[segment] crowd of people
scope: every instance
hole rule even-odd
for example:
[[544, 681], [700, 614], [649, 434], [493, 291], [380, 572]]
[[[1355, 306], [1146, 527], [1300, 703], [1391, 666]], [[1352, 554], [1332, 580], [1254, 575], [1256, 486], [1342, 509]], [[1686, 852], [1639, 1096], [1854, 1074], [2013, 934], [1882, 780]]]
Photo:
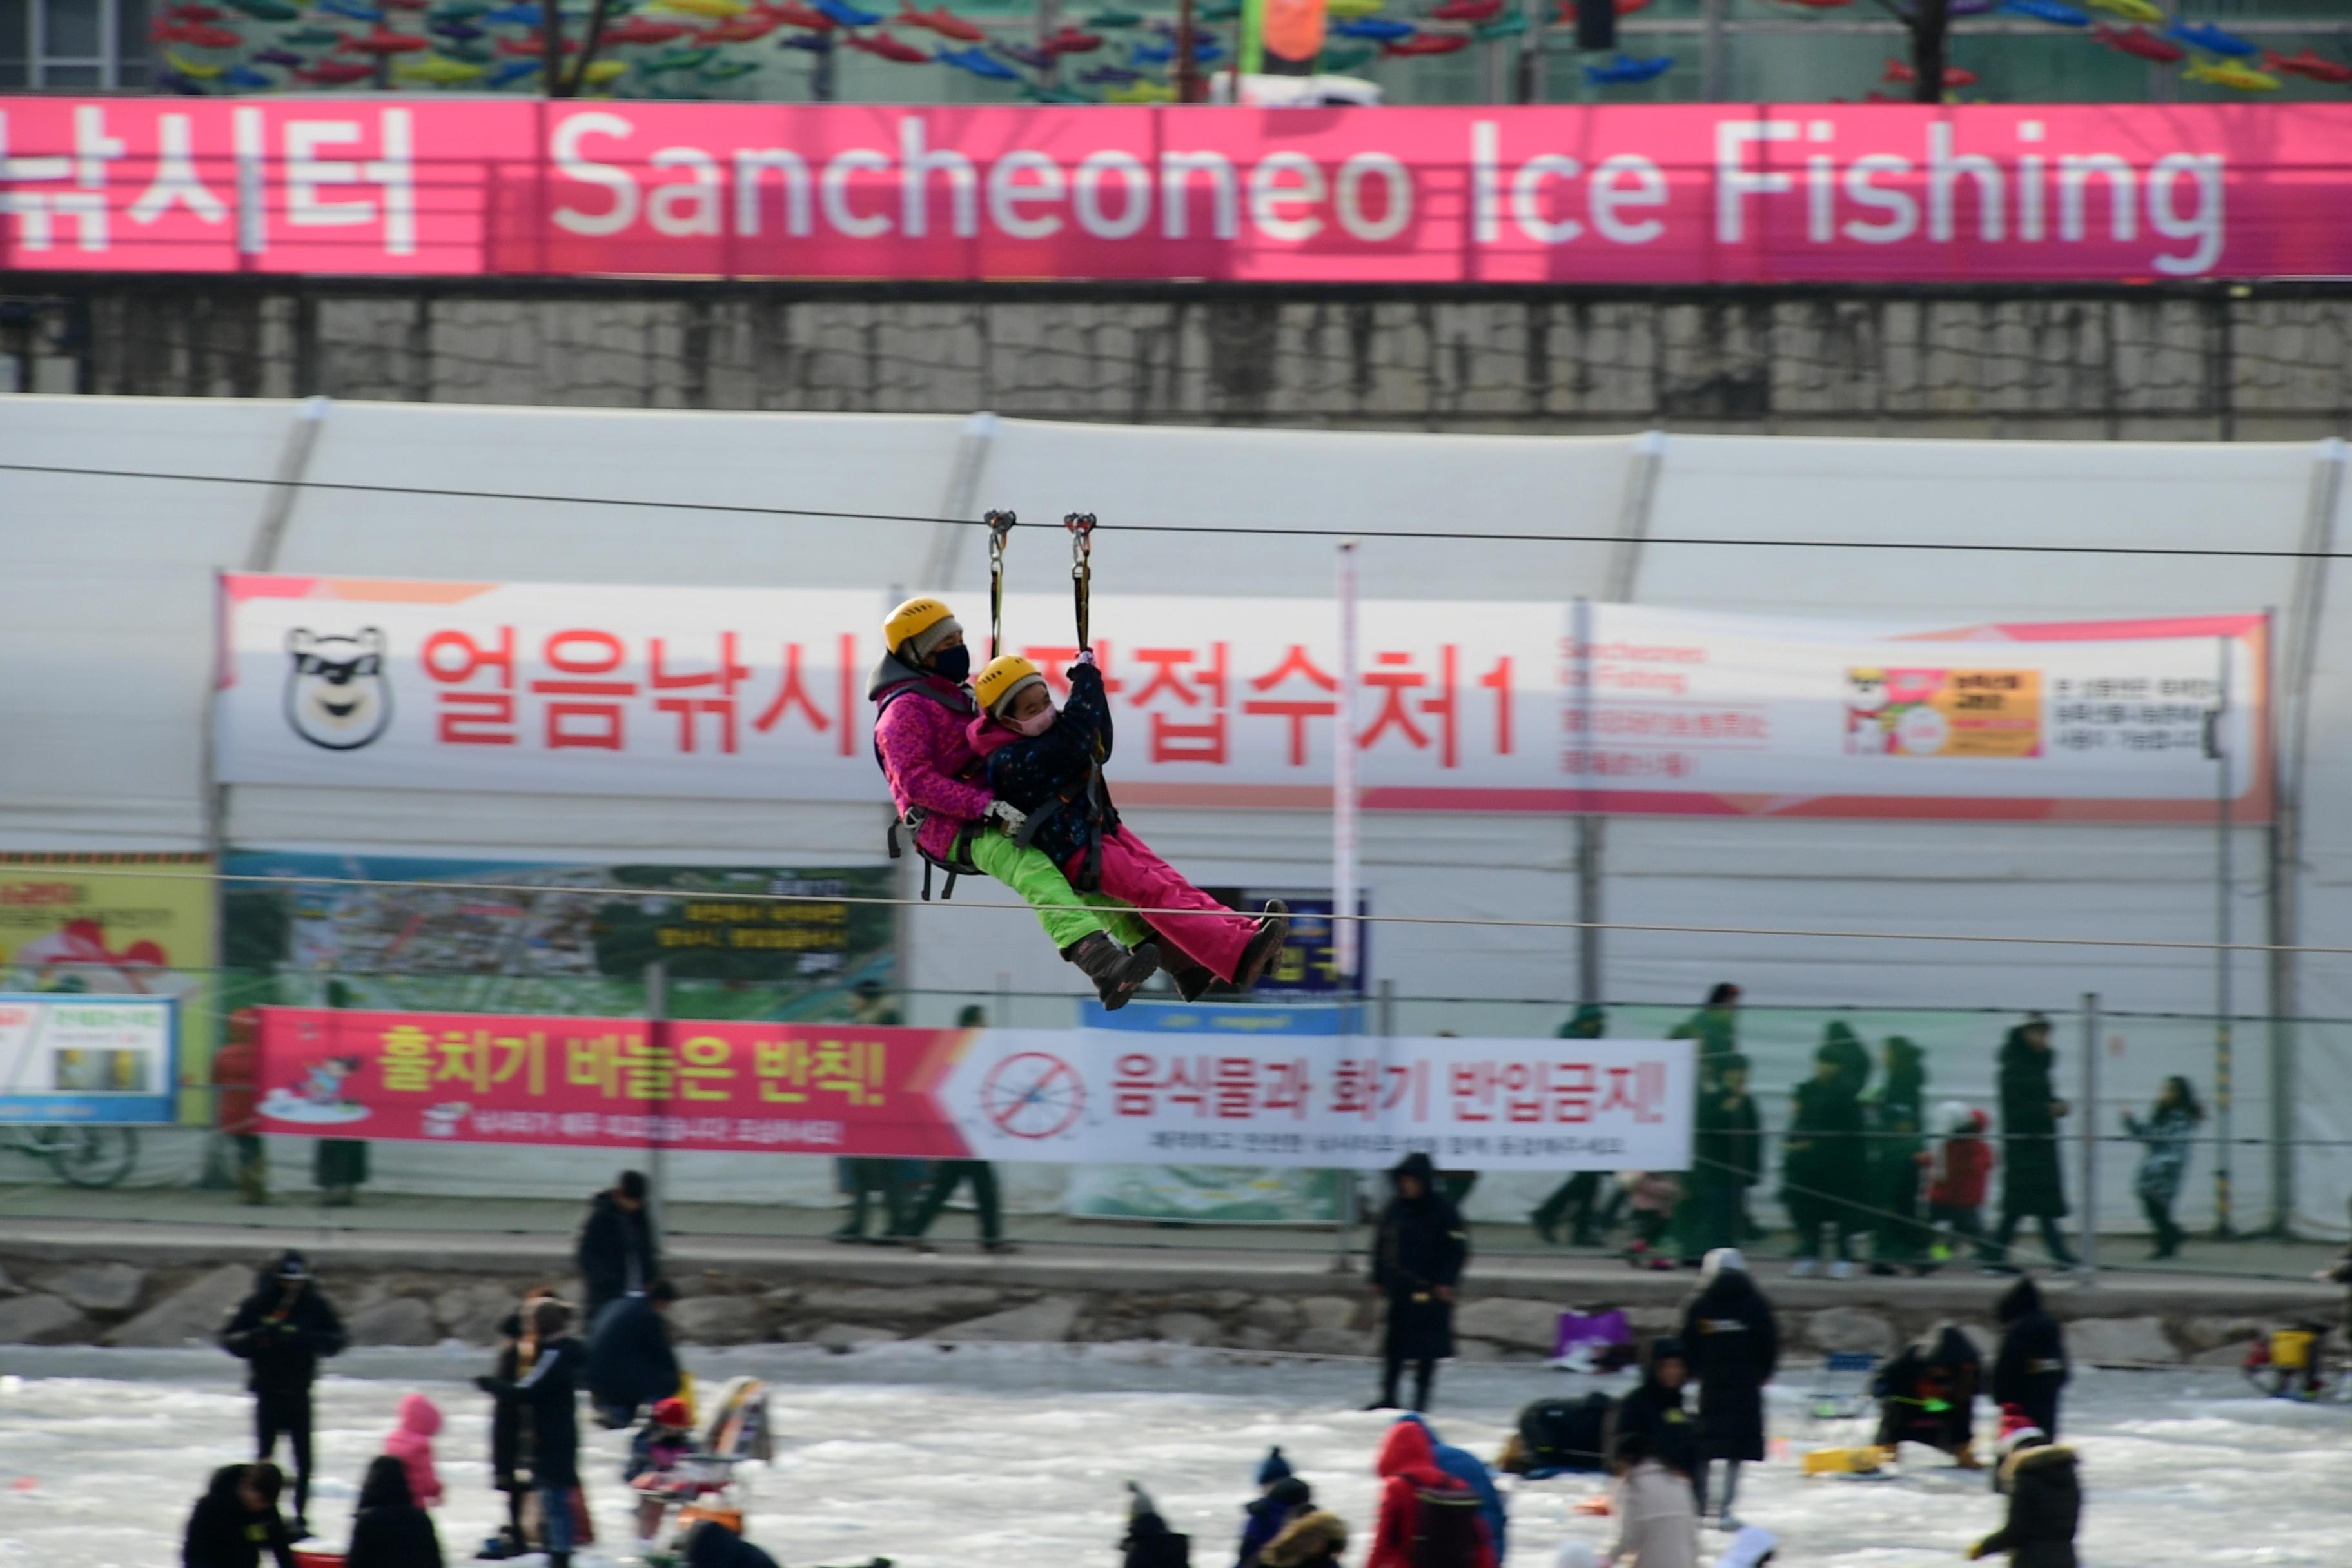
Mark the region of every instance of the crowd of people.
[[[2055, 1056], [2049, 1020], [2037, 1013], [2008, 1030], [1997, 1059], [1999, 1120], [1958, 1100], [1932, 1100], [1926, 1055], [1912, 1039], [1890, 1035], [1874, 1055], [1848, 1022], [1827, 1023], [1808, 1077], [1796, 1085], [1781, 1148], [1779, 1195], [1790, 1223], [1794, 1275], [1849, 1279], [1864, 1265], [1874, 1275], [1927, 1274], [1969, 1254], [1984, 1273], [2017, 1275], [2016, 1236], [2031, 1221], [2051, 1262], [2067, 1268], [2078, 1263], [2060, 1222], [2069, 1215], [2061, 1156], [2061, 1125], [2074, 1110], [2054, 1087]], [[1766, 1179], [1765, 1132], [1738, 1037], [1740, 990], [1724, 983], [1672, 1035], [1696, 1042], [1698, 1071], [1691, 1170], [1579, 1173], [1566, 1180], [1528, 1218], [1544, 1241], [1601, 1247], [1622, 1223], [1630, 1231], [1624, 1253], [1638, 1268], [1694, 1267], [1712, 1248], [1751, 1245], [1765, 1234], [1748, 1210], [1750, 1193]], [[2134, 1187], [2155, 1241], [2152, 1261], [2175, 1258], [2186, 1236], [2172, 1213], [2205, 1110], [2189, 1079], [2168, 1077], [2147, 1115], [2123, 1114], [2122, 1131], [2144, 1145]], [[1603, 1037], [1606, 1011], [1587, 1005], [1558, 1031], [1562, 1038]], [[1997, 1171], [2000, 1189], [1996, 1221], [1985, 1224]]]

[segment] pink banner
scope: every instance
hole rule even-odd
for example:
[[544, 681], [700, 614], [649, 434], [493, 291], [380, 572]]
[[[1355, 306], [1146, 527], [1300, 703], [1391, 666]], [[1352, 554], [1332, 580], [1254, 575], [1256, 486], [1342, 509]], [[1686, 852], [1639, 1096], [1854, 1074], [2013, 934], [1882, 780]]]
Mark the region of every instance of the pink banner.
[[982, 279], [1209, 279], [1259, 282], [1687, 283], [2142, 280], [2352, 274], [2352, 105], [1704, 106], [1262, 110], [1227, 108], [898, 107], [547, 102], [356, 97], [294, 100], [0, 99], [0, 268], [120, 271]]
[[260, 1010], [260, 1116], [264, 1131], [281, 1134], [441, 1142], [961, 1158], [968, 1148], [933, 1094], [971, 1037], [968, 1031], [819, 1025], [685, 1021], [267, 1007]]

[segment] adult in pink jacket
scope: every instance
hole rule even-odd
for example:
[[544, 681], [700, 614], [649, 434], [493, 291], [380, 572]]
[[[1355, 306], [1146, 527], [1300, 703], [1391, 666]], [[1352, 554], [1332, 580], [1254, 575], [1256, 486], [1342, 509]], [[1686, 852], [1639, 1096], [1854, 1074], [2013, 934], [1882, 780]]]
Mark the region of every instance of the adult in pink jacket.
[[869, 681], [869, 699], [877, 704], [874, 733], [877, 754], [901, 820], [913, 826], [919, 852], [940, 865], [978, 869], [1012, 888], [1030, 903], [1063, 956], [1088, 975], [1107, 1006], [1119, 1006], [1159, 968], [1159, 952], [1132, 909], [1101, 893], [1079, 894], [1044, 852], [1017, 840], [1025, 815], [991, 794], [966, 730], [980, 710], [967, 684], [971, 664], [961, 626], [942, 601], [924, 596], [902, 603], [884, 622], [887, 651]]

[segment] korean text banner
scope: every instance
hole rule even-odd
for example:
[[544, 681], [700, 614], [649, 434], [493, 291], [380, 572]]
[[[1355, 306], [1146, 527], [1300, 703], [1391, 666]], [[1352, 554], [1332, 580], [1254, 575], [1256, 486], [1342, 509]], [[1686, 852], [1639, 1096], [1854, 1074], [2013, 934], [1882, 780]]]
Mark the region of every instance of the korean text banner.
[[0, 1121], [13, 1122], [165, 1123], [174, 1120], [178, 1003], [167, 997], [0, 994]]
[[[2269, 809], [2266, 621], [2260, 616], [1974, 626], [1884, 626], [1707, 615], [1637, 605], [1568, 605], [1375, 600], [1362, 606], [1359, 773], [1369, 809], [2210, 821], [2221, 780], [2208, 739], [2227, 757], [2235, 819], [2264, 821]], [[877, 653], [881, 597], [856, 592], [400, 582], [277, 576], [228, 576], [219, 773], [226, 783], [881, 803], [863, 672]], [[1115, 720], [1113, 797], [1129, 805], [1321, 808], [1329, 803], [1339, 665], [1336, 616], [1329, 601], [1104, 596], [1092, 617]], [[1058, 687], [1075, 650], [1066, 600], [1020, 595], [1007, 600], [1008, 646], [1040, 663]], [[2227, 664], [2228, 700], [2210, 725]]]
[[1570, 636], [1563, 763], [1584, 809], [1612, 813], [2212, 822], [2225, 789], [2233, 821], [2259, 824], [2271, 813], [2266, 618], [2262, 615], [1906, 629], [1709, 615], [1635, 605], [1591, 605], [1583, 636]]
[[[878, 655], [883, 596], [850, 591], [615, 587], [231, 576], [225, 580], [227, 651], [219, 710], [221, 777], [228, 782], [695, 797], [884, 802], [885, 789], [872, 753], [866, 675]], [[1115, 797], [1127, 804], [1312, 805], [1327, 803], [1337, 702], [1338, 624], [1331, 602], [1097, 596], [1092, 625], [1116, 720]], [[1390, 601], [1363, 605], [1362, 773], [1370, 806], [1507, 806], [1557, 787], [1560, 607]], [[1048, 668], [1057, 687], [1076, 653], [1066, 597], [1014, 595], [1005, 604], [1008, 646]]]
[[1189, 1037], [1077, 1030], [958, 1030], [263, 1008], [260, 1116], [271, 1132], [401, 1140], [1028, 1161], [1380, 1169], [1412, 1150], [1494, 1171], [1686, 1167], [1696, 1086], [1690, 1042], [1350, 1038], [1327, 1036]]
[[1350, 112], [1213, 108], [592, 103], [366, 96], [306, 101], [0, 98], [0, 268], [176, 272], [1005, 279], [1212, 279], [1244, 281], [1428, 283], [2126, 280], [2352, 274], [2352, 105], [1736, 105], [1391, 109]]

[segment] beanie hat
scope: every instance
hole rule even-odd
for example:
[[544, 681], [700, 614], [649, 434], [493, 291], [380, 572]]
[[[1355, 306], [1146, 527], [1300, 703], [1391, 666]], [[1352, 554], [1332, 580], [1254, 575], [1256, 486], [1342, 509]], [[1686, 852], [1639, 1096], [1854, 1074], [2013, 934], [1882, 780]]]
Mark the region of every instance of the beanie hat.
[[1276, 1482], [1294, 1475], [1293, 1468], [1284, 1459], [1280, 1447], [1273, 1447], [1256, 1472], [1256, 1484], [1262, 1489], [1269, 1488]]
[[683, 1430], [691, 1425], [690, 1414], [685, 1400], [672, 1396], [654, 1404], [650, 1413], [651, 1421], [657, 1426]]
[[952, 615], [945, 616], [908, 638], [910, 648], [917, 658], [926, 659], [951, 635], [958, 634], [964, 629]]
[[1700, 1275], [1701, 1287], [1713, 1282], [1723, 1271], [1744, 1272], [1746, 1268], [1744, 1255], [1738, 1248], [1732, 1247], [1720, 1247], [1710, 1250], [1704, 1256]]
[[2004, 1458], [2020, 1449], [2045, 1444], [2050, 1441], [2048, 1435], [2015, 1403], [2001, 1405], [2001, 1418], [1998, 1440], [1998, 1450]]

